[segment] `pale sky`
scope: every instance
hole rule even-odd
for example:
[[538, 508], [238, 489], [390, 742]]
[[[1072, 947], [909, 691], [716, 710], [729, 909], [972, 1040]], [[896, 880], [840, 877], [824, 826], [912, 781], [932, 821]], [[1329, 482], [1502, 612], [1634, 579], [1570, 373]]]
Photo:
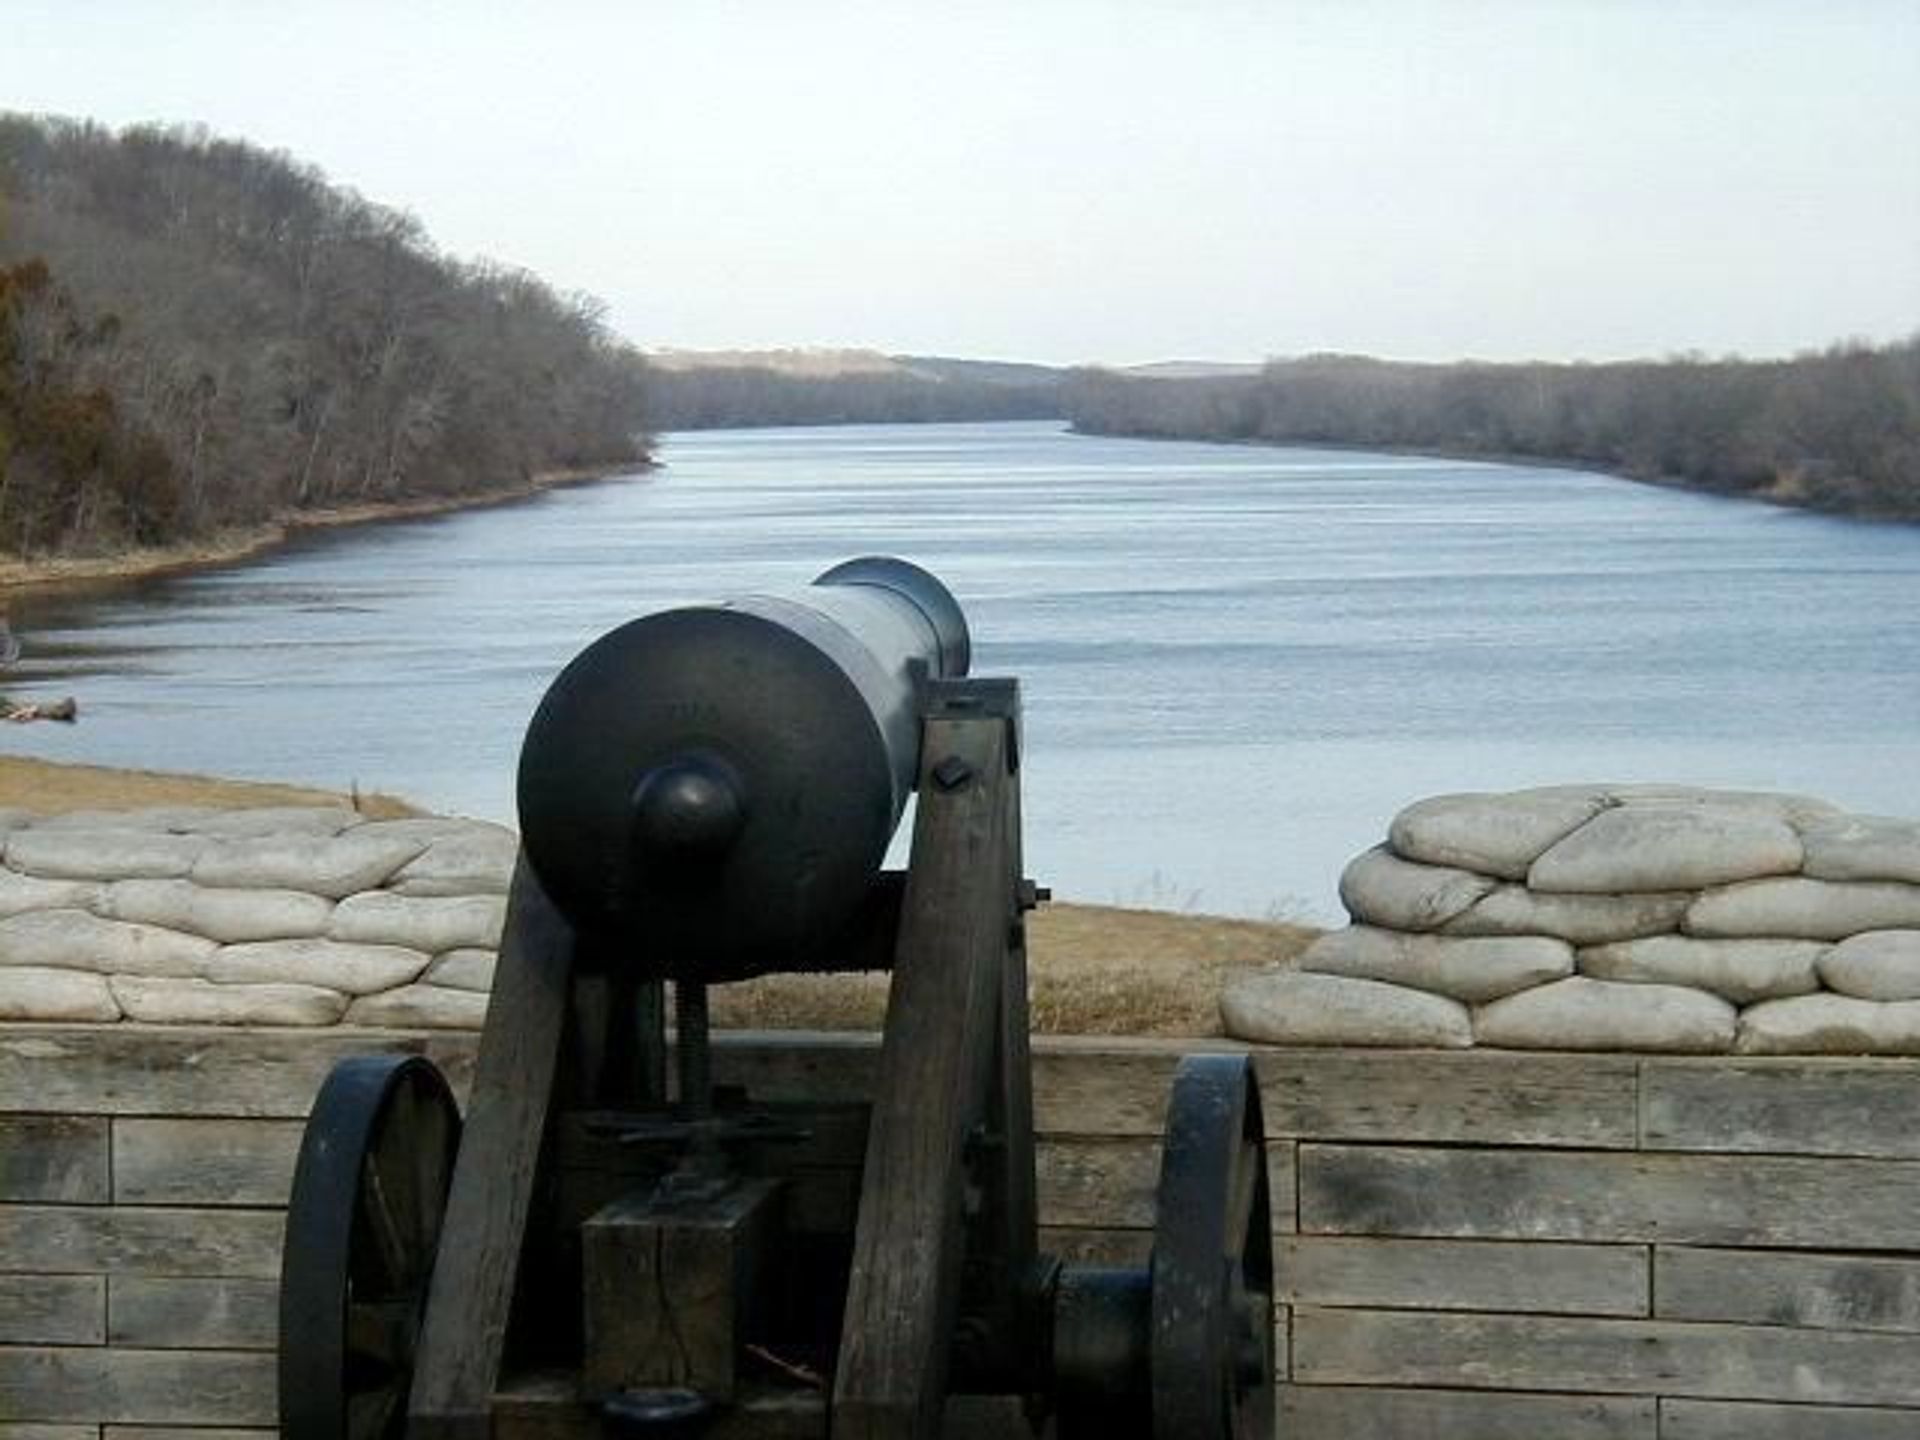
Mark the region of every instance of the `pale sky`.
[[614, 328], [644, 348], [824, 345], [1056, 362], [1258, 358], [1332, 350], [1417, 359], [1611, 358], [1690, 351], [1783, 354], [1850, 336], [1886, 341], [1920, 330], [1920, 0], [1451, 0], [1447, 3], [1037, 0], [881, 4], [675, 0], [479, 4], [178, 0], [0, 0], [0, 107], [127, 122], [181, 120], [289, 152], [373, 199], [414, 212], [444, 250], [521, 265], [607, 301]]

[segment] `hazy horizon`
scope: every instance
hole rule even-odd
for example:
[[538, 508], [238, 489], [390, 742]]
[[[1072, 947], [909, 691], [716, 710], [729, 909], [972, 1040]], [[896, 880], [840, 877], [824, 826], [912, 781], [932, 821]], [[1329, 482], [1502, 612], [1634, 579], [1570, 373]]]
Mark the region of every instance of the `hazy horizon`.
[[1843, 3], [1458, 3], [1128, 5], [1114, 0], [982, 5], [558, 3], [528, 15], [450, 4], [25, 3], [14, 6], [5, 108], [99, 120], [191, 124], [292, 154], [372, 199], [414, 213], [446, 252], [518, 265], [606, 300], [612, 327], [643, 349], [851, 348], [1048, 363], [1240, 362], [1331, 351], [1414, 361], [1783, 356], [1855, 338], [1885, 344], [1920, 327], [1920, 7], [1884, 0]]

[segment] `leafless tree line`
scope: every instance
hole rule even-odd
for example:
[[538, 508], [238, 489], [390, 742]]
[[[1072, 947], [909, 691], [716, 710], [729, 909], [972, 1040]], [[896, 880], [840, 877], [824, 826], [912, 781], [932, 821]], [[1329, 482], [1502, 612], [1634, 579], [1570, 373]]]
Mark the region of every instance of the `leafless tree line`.
[[559, 293], [529, 272], [439, 254], [412, 216], [370, 202], [286, 156], [191, 129], [140, 127], [116, 133], [88, 122], [0, 114], [0, 551], [31, 554], [176, 539], [301, 508], [488, 493], [550, 470], [644, 460], [643, 371], [636, 355], [613, 340], [592, 297]]
[[1579, 463], [1644, 478], [1846, 513], [1920, 520], [1920, 337], [1880, 348], [1854, 343], [1778, 361], [1680, 359], [1616, 364], [1403, 364], [1341, 355], [1270, 362], [1257, 377], [1158, 379], [1091, 370], [1075, 372], [1066, 386], [1066, 409], [1075, 426], [1089, 432], [1373, 447], [1483, 456], [1537, 457]]

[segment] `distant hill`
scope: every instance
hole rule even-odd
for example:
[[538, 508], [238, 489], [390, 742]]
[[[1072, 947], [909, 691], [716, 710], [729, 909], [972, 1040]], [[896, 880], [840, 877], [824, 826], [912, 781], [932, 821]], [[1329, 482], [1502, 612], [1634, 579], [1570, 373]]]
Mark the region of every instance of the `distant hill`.
[[1195, 379], [1250, 378], [1258, 375], [1263, 367], [1259, 363], [1218, 362], [1187, 360], [1169, 360], [1119, 368], [1118, 373], [1130, 377], [1146, 379]]
[[649, 417], [662, 430], [855, 423], [895, 423], [1063, 418], [1062, 390], [1068, 371], [1040, 365], [927, 356], [894, 356], [861, 349], [798, 348], [757, 351], [656, 351], [647, 356]]
[[646, 352], [646, 363], [661, 371], [676, 373], [721, 370], [759, 370], [783, 376], [810, 378], [837, 378], [850, 375], [905, 374], [910, 368], [897, 358], [867, 349], [797, 347], [765, 350], [700, 350], [665, 348]]

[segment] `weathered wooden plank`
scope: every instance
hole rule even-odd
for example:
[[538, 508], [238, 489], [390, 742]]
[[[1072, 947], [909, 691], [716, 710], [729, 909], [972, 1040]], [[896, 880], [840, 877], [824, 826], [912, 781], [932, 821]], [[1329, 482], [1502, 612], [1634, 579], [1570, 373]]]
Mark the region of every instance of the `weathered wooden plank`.
[[279, 1435], [278, 1429], [229, 1427], [186, 1427], [114, 1424], [102, 1427], [102, 1440], [272, 1440]]
[[1920, 1259], [1873, 1255], [1797, 1254], [1788, 1252], [1660, 1246], [1655, 1257], [1655, 1316], [1666, 1318], [1839, 1329], [1920, 1333]]
[[[1243, 1053], [1250, 1047], [1220, 1038], [1176, 1039], [1047, 1035], [1031, 1038], [1036, 1130], [1066, 1136], [1157, 1136], [1162, 1132], [1173, 1070], [1182, 1054], [1202, 1052]], [[829, 1098], [871, 1099], [878, 1074], [878, 1037], [871, 1034], [824, 1032], [715, 1032], [714, 1073], [722, 1083], [745, 1085], [759, 1098], [813, 1101]]]
[[107, 1203], [109, 1182], [106, 1121], [93, 1117], [41, 1115], [0, 1115], [0, 1202], [79, 1203]]
[[[1044, 1226], [1111, 1229], [1153, 1228], [1161, 1155], [1158, 1141], [1139, 1138], [1042, 1137], [1035, 1146], [1041, 1222]], [[1290, 1233], [1294, 1223], [1296, 1182], [1295, 1146], [1284, 1141], [1267, 1146], [1270, 1199], [1275, 1232]]]
[[1148, 1230], [1041, 1226], [1039, 1234], [1039, 1250], [1068, 1264], [1107, 1267], [1131, 1267], [1145, 1265], [1152, 1250], [1153, 1234]]
[[1037, 1142], [1035, 1159], [1041, 1224], [1061, 1226], [1149, 1229], [1153, 1226], [1160, 1148], [1157, 1142], [1138, 1139], [1045, 1139]]
[[1920, 1406], [1920, 1337], [1897, 1335], [1637, 1320], [1302, 1308], [1294, 1309], [1294, 1379], [1302, 1383], [1417, 1386], [1660, 1395], [1831, 1404]]
[[456, 1163], [441, 1234], [459, 1238], [438, 1251], [419, 1339], [409, 1406], [412, 1433], [420, 1440], [487, 1435], [491, 1393], [498, 1377], [564, 1031], [574, 948], [572, 929], [547, 897], [523, 854], [516, 865], [493, 991], [493, 1013], [510, 1015], [515, 1023], [486, 1027], [474, 1068], [473, 1099]]
[[1656, 1401], [1649, 1397], [1631, 1397], [1291, 1384], [1280, 1386], [1280, 1434], [1291, 1440], [1654, 1440], [1659, 1432]]
[[1324, 1306], [1515, 1312], [1578, 1315], [1641, 1316], [1648, 1315], [1649, 1249], [1644, 1246], [1609, 1246], [1530, 1242], [1304, 1237], [1281, 1241], [1276, 1248], [1278, 1293], [1289, 1302]]
[[1655, 1149], [1920, 1159], [1920, 1128], [1911, 1123], [1920, 1101], [1920, 1059], [1882, 1058], [1736, 1060], [1717, 1056], [1713, 1060], [1647, 1059], [1642, 1069], [1642, 1124], [1644, 1148]]
[[118, 1117], [112, 1121], [113, 1192], [117, 1204], [282, 1206], [286, 1205], [305, 1122], [299, 1120]]
[[1002, 980], [1015, 909], [1015, 852], [1009, 843], [1014, 777], [1008, 752], [1010, 717], [933, 715], [922, 724], [922, 778], [861, 1193], [854, 1252], [832, 1395], [835, 1432], [854, 1440], [906, 1440], [938, 1431], [950, 1355], [951, 1327], [960, 1296], [966, 1136], [984, 1118], [1004, 994]]
[[274, 1350], [278, 1325], [278, 1279], [161, 1278], [118, 1276], [108, 1278], [108, 1344], [151, 1349]]
[[277, 1278], [284, 1217], [277, 1211], [9, 1206], [0, 1225], [0, 1272], [31, 1274], [93, 1274]]
[[236, 1352], [156, 1351], [99, 1347], [0, 1347], [0, 1413], [21, 1421], [131, 1422], [262, 1427], [275, 1425], [275, 1359], [270, 1355]]
[[[101, 1344], [105, 1339], [106, 1321], [105, 1278], [97, 1275], [71, 1276], [0, 1274], [0, 1344], [63, 1345]], [[0, 1210], [0, 1227], [7, 1223], [6, 1212]]]
[[1658, 1405], [1661, 1440], [1912, 1440], [1920, 1431], [1920, 1412], [1907, 1408], [1810, 1406], [1767, 1403], [1662, 1399]]
[[1128, 1135], [1157, 1138], [1163, 1133], [1173, 1074], [1182, 1053], [1244, 1053], [1249, 1047], [1222, 1039], [1136, 1042], [1089, 1037], [1036, 1037], [1033, 1049], [1036, 1128], [1043, 1133], [1064, 1136]]
[[872, 1099], [879, 1063], [879, 1035], [862, 1032], [773, 1032], [716, 1030], [712, 1034], [712, 1073], [717, 1084], [744, 1086], [759, 1100], [817, 1104], [822, 1100], [867, 1102]]
[[1308, 1233], [1639, 1243], [1662, 1241], [1705, 1245], [1904, 1250], [1920, 1248], [1920, 1165], [1915, 1162], [1739, 1156], [1301, 1145], [1300, 1158], [1301, 1231]]
[[1608, 1055], [1532, 1055], [1475, 1051], [1451, 1052], [1329, 1050], [1261, 1051], [1258, 1057], [1268, 1135], [1302, 1139], [1629, 1149], [1637, 1143], [1637, 1059]]
[[85, 1115], [240, 1116], [304, 1118], [325, 1075], [337, 1060], [351, 1054], [396, 1052], [428, 1054], [444, 1069], [457, 1094], [464, 1096], [471, 1077], [477, 1037], [464, 1031], [420, 1034], [350, 1029], [306, 1029], [295, 1033], [235, 1028], [118, 1025], [98, 1027], [0, 1027], [0, 1111]]
[[100, 1440], [101, 1428], [95, 1425], [23, 1423], [16, 1423], [0, 1420], [0, 1440]]

